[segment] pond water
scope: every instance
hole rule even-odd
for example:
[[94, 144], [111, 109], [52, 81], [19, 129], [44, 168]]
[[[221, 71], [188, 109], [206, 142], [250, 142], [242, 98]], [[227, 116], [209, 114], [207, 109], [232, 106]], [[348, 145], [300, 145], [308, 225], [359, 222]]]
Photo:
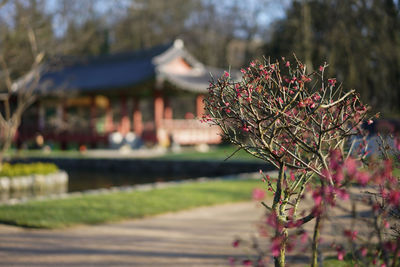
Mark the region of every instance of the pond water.
[[47, 162], [52, 162], [60, 168], [68, 173], [69, 179], [68, 192], [72, 192], [114, 187], [119, 186], [127, 186], [158, 182], [179, 180], [196, 178], [201, 177], [212, 177], [243, 173], [256, 172], [261, 169], [265, 171], [271, 170], [272, 166], [264, 163], [256, 162], [228, 162], [211, 160], [207, 161], [164, 160], [138, 159], [113, 159], [109, 158], [105, 159], [88, 158], [84, 159], [72, 158], [44, 158], [42, 159], [35, 159], [36, 161]]

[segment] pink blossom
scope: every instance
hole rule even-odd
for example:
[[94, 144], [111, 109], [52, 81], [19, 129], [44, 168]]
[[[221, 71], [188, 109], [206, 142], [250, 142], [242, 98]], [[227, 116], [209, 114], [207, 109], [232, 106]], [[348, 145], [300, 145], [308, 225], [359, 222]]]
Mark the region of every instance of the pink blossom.
[[369, 125], [373, 124], [373, 119], [372, 121], [371, 119], [367, 121], [368, 126]]
[[393, 252], [395, 251], [397, 246], [396, 247], [396, 243], [391, 241], [388, 241], [384, 243], [384, 248], [385, 246], [386, 250]]
[[232, 244], [232, 246], [236, 248], [237, 247], [239, 247], [240, 241], [241, 240], [234, 240]]
[[224, 74], [225, 77], [229, 77], [231, 75], [229, 73], [225, 71]]
[[271, 248], [271, 252], [274, 257], [275, 257], [279, 256], [281, 247], [281, 239], [279, 237], [272, 239]]
[[261, 189], [257, 188], [255, 188], [252, 193], [252, 196], [253, 200], [257, 201], [261, 200], [265, 198], [265, 191]]
[[345, 236], [353, 241], [356, 239], [358, 232], [359, 231], [344, 230], [344, 232], [343, 232]]
[[368, 249], [365, 247], [363, 247], [360, 249], [361, 255], [365, 257], [367, 254], [368, 253]]
[[286, 67], [289, 67], [290, 66], [290, 62], [288, 60], [285, 64]]
[[343, 189], [337, 189], [336, 192], [338, 195], [342, 200], [347, 200], [349, 199], [349, 195], [347, 191], [346, 190], [342, 188]]
[[383, 221], [384, 227], [388, 229], [390, 226], [389, 222], [386, 220]]
[[336, 79], [334, 78], [330, 78], [332, 79], [328, 79], [328, 81], [331, 86], [335, 86], [336, 82]]
[[332, 152], [331, 150], [330, 157], [329, 166], [332, 170], [336, 170], [340, 168], [341, 166], [341, 155], [339, 150], [333, 150]]
[[306, 84], [306, 82], [310, 82], [311, 80], [312, 79], [308, 77], [303, 75], [301, 78], [302, 78], [302, 82], [303, 80]]
[[301, 100], [298, 104], [298, 107], [302, 108], [306, 106], [304, 102], [302, 101]]
[[370, 178], [368, 174], [365, 172], [359, 172], [358, 174], [357, 172], [356, 179], [361, 185], [365, 186], [368, 182]]
[[319, 70], [321, 73], [324, 69], [324, 67], [323, 66], [319, 66]]
[[252, 266], [253, 262], [251, 260], [247, 259], [242, 261], [243, 266]]
[[273, 212], [269, 214], [266, 221], [267, 225], [271, 226], [273, 228], [279, 228], [278, 220], [276, 214]]
[[344, 249], [342, 247], [338, 247], [337, 250], [337, 254], [338, 260], [342, 261], [344, 259], [345, 253]]
[[395, 143], [395, 145], [398, 151], [399, 150], [400, 152], [400, 139], [398, 138], [396, 138]]
[[313, 98], [315, 102], [316, 101], [319, 101], [321, 98], [322, 97], [318, 94], [314, 94]]
[[392, 205], [397, 206], [399, 204], [400, 196], [400, 191], [396, 190], [392, 190], [394, 191], [390, 191], [389, 196], [389, 201]]
[[292, 173], [291, 171], [290, 176], [291, 181], [295, 181], [295, 176], [293, 172]]
[[356, 174], [357, 168], [357, 164], [356, 162], [353, 158], [349, 157], [344, 163], [345, 169], [346, 167], [347, 172], [350, 176], [354, 176]]
[[317, 191], [317, 190], [313, 192], [312, 196], [314, 200], [316, 206], [319, 206], [320, 205], [322, 201], [322, 197], [319, 191]]
[[303, 232], [303, 234], [302, 234], [300, 239], [303, 244], [307, 242], [308, 238], [308, 236], [307, 232]]
[[340, 182], [344, 179], [344, 175], [343, 174], [340, 170], [336, 172], [333, 176], [334, 183], [335, 181], [338, 184], [342, 183]]

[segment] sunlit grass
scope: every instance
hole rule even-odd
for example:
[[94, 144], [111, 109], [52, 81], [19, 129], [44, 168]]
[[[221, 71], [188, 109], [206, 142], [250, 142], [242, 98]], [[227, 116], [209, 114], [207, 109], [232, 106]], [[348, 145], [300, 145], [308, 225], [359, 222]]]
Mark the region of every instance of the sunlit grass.
[[232, 202], [250, 200], [252, 190], [256, 187], [261, 187], [262, 183], [257, 180], [224, 180], [222, 181], [213, 181], [197, 183], [186, 183], [172, 187], [147, 191], [121, 192], [97, 195], [86, 195], [62, 199], [30, 202], [11, 206], [0, 206], [0, 223], [35, 228], [63, 228], [75, 225], [84, 224], [97, 224], [135, 218], [140, 218], [157, 214], [182, 210], [203, 206]]

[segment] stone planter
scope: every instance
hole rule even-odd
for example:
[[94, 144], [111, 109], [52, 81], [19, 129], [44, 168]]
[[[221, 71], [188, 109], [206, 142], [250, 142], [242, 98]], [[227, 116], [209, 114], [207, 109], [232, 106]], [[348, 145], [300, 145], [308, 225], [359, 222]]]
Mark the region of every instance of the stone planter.
[[14, 199], [29, 198], [37, 196], [44, 196], [48, 195], [66, 193], [68, 188], [68, 174], [64, 171], [58, 171], [60, 172], [45, 175], [35, 174], [27, 176], [11, 177], [13, 178], [5, 177], [0, 177], [0, 201], [6, 201], [10, 199]]

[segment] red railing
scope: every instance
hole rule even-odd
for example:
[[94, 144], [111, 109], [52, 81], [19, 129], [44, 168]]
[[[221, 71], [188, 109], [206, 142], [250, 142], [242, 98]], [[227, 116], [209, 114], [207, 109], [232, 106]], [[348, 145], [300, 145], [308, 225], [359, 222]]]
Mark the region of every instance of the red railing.
[[168, 137], [170, 141], [182, 145], [210, 144], [219, 144], [221, 141], [221, 131], [219, 127], [215, 126], [211, 126], [207, 124], [194, 119], [192, 120], [185, 119], [179, 120], [173, 120], [163, 120], [160, 127], [157, 132], [158, 138], [160, 142], [162, 138]]

